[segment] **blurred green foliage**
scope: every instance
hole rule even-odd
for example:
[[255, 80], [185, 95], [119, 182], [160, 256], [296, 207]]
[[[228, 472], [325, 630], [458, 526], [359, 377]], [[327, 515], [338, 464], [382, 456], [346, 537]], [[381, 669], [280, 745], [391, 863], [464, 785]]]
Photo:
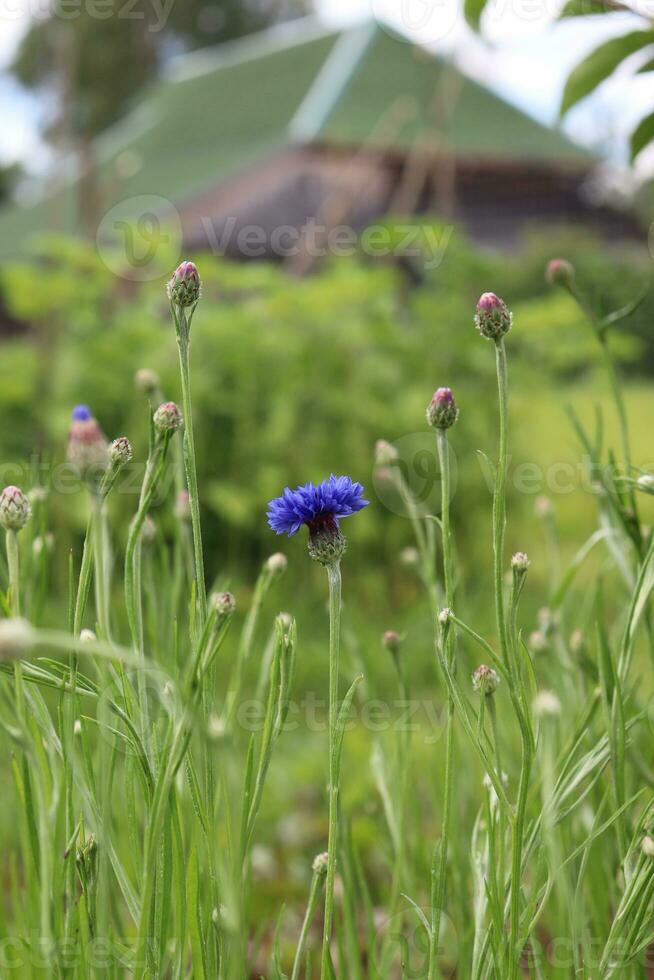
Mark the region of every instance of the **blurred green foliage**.
[[[458, 470], [455, 513], [458, 545], [475, 580], [479, 535], [488, 535], [490, 497], [477, 449], [494, 456], [497, 435], [493, 352], [472, 327], [475, 300], [487, 288], [502, 294], [515, 312], [515, 327], [508, 342], [515, 421], [515, 460], [543, 461], [539, 446], [574, 446], [563, 405], [593, 379], [598, 359], [594, 342], [570, 298], [544, 284], [544, 263], [558, 252], [571, 257], [594, 302], [605, 311], [620, 306], [640, 290], [650, 275], [650, 256], [636, 245], [612, 253], [581, 234], [537, 235], [513, 256], [480, 252], [456, 232], [441, 262], [418, 289], [410, 290], [399, 266], [361, 259], [335, 261], [315, 276], [294, 280], [281, 268], [258, 263], [235, 265], [205, 256], [197, 256], [204, 282], [203, 298], [193, 323], [192, 364], [197, 448], [209, 577], [252, 582], [259, 562], [277, 546], [298, 557], [291, 590], [305, 587], [304, 542], [275, 540], [265, 523], [266, 502], [284, 487], [343, 471], [364, 483], [374, 504], [347, 529], [352, 541], [345, 574], [355, 576], [362, 609], [382, 592], [393, 607], [412, 602], [417, 590], [396, 570], [398, 552], [412, 542], [408, 522], [394, 513], [383, 488], [373, 482], [374, 443], [379, 437], [392, 441], [411, 436], [420, 451], [431, 444], [423, 413], [435, 386], [453, 386], [462, 416], [452, 435]], [[164, 287], [169, 261], [162, 256], [161, 277], [142, 286], [116, 276], [94, 250], [64, 239], [45, 243], [33, 261], [5, 266], [0, 282], [3, 306], [24, 330], [4, 340], [0, 362], [1, 460], [24, 464], [22, 483], [32, 483], [36, 458], [63, 460], [70, 409], [75, 403], [89, 402], [109, 437], [125, 434], [134, 442], [136, 460], [144, 460], [147, 447], [147, 401], [134, 387], [135, 370], [146, 366], [159, 372], [165, 397], [179, 398], [177, 355]], [[654, 293], [624, 326], [615, 343], [624, 371], [650, 373], [654, 364]], [[85, 517], [80, 497], [52, 496], [58, 534], [78, 544]], [[514, 492], [518, 530], [532, 517], [535, 490], [529, 494]], [[127, 518], [135, 503], [129, 496], [117, 503]], [[417, 480], [434, 476], [419, 472], [417, 456], [408, 460]]]

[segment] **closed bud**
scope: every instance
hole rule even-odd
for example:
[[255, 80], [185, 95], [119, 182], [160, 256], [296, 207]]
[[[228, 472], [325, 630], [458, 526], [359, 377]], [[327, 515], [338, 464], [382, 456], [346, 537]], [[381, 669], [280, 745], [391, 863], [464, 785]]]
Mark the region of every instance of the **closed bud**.
[[175, 515], [178, 521], [182, 522], [182, 523], [191, 521], [191, 511], [189, 494], [187, 490], [181, 490], [178, 495], [175, 504]]
[[109, 455], [110, 461], [115, 468], [119, 468], [124, 466], [132, 460], [132, 449], [129, 440], [125, 437], [119, 437], [112, 442], [109, 448]]
[[443, 387], [436, 390], [428, 406], [426, 414], [428, 423], [433, 427], [440, 429], [445, 429], [449, 428], [457, 421], [459, 414], [451, 388]]
[[235, 598], [231, 592], [214, 593], [211, 597], [211, 601], [219, 618], [224, 617], [231, 616], [234, 612], [236, 608], [236, 602]]
[[317, 855], [313, 860], [312, 867], [313, 872], [317, 875], [326, 875], [328, 868], [329, 857], [328, 852], [324, 852]]
[[157, 527], [153, 519], [148, 515], [146, 515], [141, 528], [141, 540], [144, 545], [150, 545], [155, 541], [157, 533]]
[[446, 627], [450, 624], [452, 616], [452, 610], [446, 607], [440, 610], [438, 617], [439, 622], [442, 627]]
[[161, 434], [173, 433], [181, 427], [182, 423], [182, 416], [177, 406], [173, 401], [161, 404], [154, 413], [153, 420], [156, 431]]
[[526, 573], [531, 563], [526, 553], [522, 552], [518, 552], [512, 556], [511, 565], [514, 571], [522, 574]]
[[0, 620], [0, 662], [23, 658], [30, 650], [34, 642], [34, 633], [32, 627], [26, 620], [18, 618]]
[[497, 672], [492, 668], [486, 665], [480, 665], [475, 671], [472, 676], [472, 684], [475, 692], [485, 696], [489, 696], [494, 694], [500, 682], [500, 678]]
[[400, 560], [402, 564], [409, 567], [413, 567], [419, 565], [420, 557], [418, 550], [414, 547], [408, 546], [400, 551]]
[[25, 526], [31, 515], [31, 507], [27, 497], [17, 486], [7, 486], [0, 495], [0, 523], [6, 530], [19, 531]]
[[277, 577], [281, 575], [286, 571], [288, 564], [288, 558], [282, 553], [278, 552], [270, 556], [265, 563], [267, 571], [274, 577]]
[[201, 282], [198, 270], [194, 263], [189, 261], [184, 261], [176, 269], [167, 286], [168, 296], [172, 303], [184, 308], [192, 306], [198, 302], [201, 292]]
[[90, 629], [81, 629], [80, 636], [80, 641], [84, 643], [92, 643], [97, 641], [97, 637], [94, 631]]
[[395, 655], [399, 652], [402, 641], [402, 638], [399, 633], [393, 630], [389, 630], [384, 633], [382, 639], [382, 644], [391, 654]]
[[548, 284], [555, 286], [560, 286], [566, 288], [570, 288], [574, 282], [575, 272], [573, 265], [567, 260], [560, 258], [555, 258], [549, 262], [546, 268], [545, 277]]
[[160, 387], [160, 380], [157, 373], [147, 368], [142, 368], [137, 371], [135, 375], [135, 385], [138, 390], [148, 395], [156, 393]]
[[559, 698], [552, 692], [548, 690], [541, 690], [536, 697], [533, 703], [533, 709], [535, 714], [539, 717], [555, 717], [561, 714], [562, 707]]
[[643, 492], [650, 494], [654, 494], [654, 475], [648, 473], [640, 476], [637, 481], [637, 488]]
[[512, 314], [502, 299], [492, 292], [487, 292], [480, 297], [476, 309], [475, 323], [481, 335], [487, 339], [497, 341], [507, 334], [511, 328], [513, 320]]
[[78, 405], [73, 409], [71, 426], [69, 432], [67, 454], [68, 461], [78, 472], [83, 478], [92, 478], [102, 473], [109, 465], [109, 450], [108, 443], [99, 424], [93, 416], [88, 406], [84, 405]]
[[644, 855], [649, 858], [654, 858], [654, 841], [651, 836], [647, 835], [643, 838], [641, 845], [641, 849]]
[[391, 466], [398, 459], [399, 455], [397, 450], [392, 444], [385, 440], [381, 439], [375, 443], [375, 465], [384, 467]]

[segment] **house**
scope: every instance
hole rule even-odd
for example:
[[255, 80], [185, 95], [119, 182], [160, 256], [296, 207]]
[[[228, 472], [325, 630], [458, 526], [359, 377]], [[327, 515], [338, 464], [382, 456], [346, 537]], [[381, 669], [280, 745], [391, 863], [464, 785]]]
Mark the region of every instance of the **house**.
[[[236, 257], [279, 257], [305, 268], [324, 248], [328, 234], [341, 227], [360, 230], [382, 215], [434, 214], [447, 221], [461, 222], [478, 242], [510, 245], [530, 222], [574, 223], [594, 227], [613, 237], [635, 233], [631, 220], [617, 211], [592, 205], [584, 189], [599, 161], [557, 130], [546, 127], [463, 73], [454, 63], [393, 35], [374, 21], [337, 32], [307, 18], [241, 40], [173, 59], [164, 77], [144, 95], [139, 105], [97, 142], [99, 209], [97, 237], [101, 246], [120, 222], [107, 219], [119, 214], [131, 222], [144, 215], [177, 222], [184, 249], [195, 253], [204, 249]], [[76, 180], [71, 176], [29, 205], [14, 205], [0, 212], [0, 256], [24, 247], [35, 233], [78, 231]]]

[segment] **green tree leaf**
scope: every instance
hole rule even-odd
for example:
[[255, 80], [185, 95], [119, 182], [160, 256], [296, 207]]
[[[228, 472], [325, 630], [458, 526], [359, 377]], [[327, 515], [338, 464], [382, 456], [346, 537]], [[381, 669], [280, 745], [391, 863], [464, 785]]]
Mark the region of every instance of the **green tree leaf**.
[[629, 11], [629, 8], [624, 4], [610, 0], [568, 0], [559, 15], [559, 19], [609, 13], [623, 11]]
[[654, 140], [654, 112], [644, 118], [636, 128], [631, 137], [630, 144], [630, 148], [631, 160], [633, 161], [646, 146]]
[[640, 30], [609, 40], [594, 51], [573, 70], [567, 81], [562, 99], [561, 114], [565, 114], [569, 109], [594, 91], [600, 83], [610, 76], [625, 58], [647, 46], [654, 43], [654, 30]]
[[464, 0], [464, 13], [467, 21], [475, 30], [479, 28], [481, 17], [487, 4], [487, 0]]

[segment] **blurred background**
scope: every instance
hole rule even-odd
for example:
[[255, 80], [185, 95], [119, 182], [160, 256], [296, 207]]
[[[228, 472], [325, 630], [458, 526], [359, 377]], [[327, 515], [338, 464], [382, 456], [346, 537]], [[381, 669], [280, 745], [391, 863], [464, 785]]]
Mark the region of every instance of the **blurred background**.
[[[654, 349], [649, 237], [654, 35], [645, 13], [617, 3], [501, 4], [434, 2], [258, 0], [71, 0], [67, 3], [7, 2], [1, 5], [0, 256], [0, 455], [5, 483], [50, 484], [53, 464], [62, 461], [71, 406], [87, 401], [110, 437], [127, 433], [144, 459], [148, 400], [133, 385], [139, 367], [158, 371], [165, 396], [179, 398], [175, 345], [163, 285], [180, 258], [194, 258], [204, 278], [204, 296], [194, 322], [193, 364], [200, 477], [209, 577], [248, 597], [259, 563], [279, 545], [265, 524], [266, 501], [285, 486], [343, 471], [364, 482], [373, 505], [353, 523], [346, 572], [353, 642], [375, 660], [382, 628], [405, 629], [423, 650], [423, 680], [431, 684], [430, 623], [410, 554], [411, 526], [373, 463], [376, 439], [391, 440], [426, 507], [437, 510], [438, 478], [423, 411], [437, 385], [452, 385], [462, 412], [452, 439], [458, 473], [454, 507], [467, 600], [484, 620], [490, 537], [490, 494], [481, 451], [495, 453], [496, 429], [493, 356], [471, 325], [476, 298], [490, 288], [506, 298], [517, 319], [510, 341], [513, 433], [510, 548], [543, 553], [545, 497], [551, 499], [566, 558], [574, 554], [594, 525], [593, 494], [566, 408], [571, 403], [589, 425], [606, 401], [594, 340], [569, 297], [545, 284], [544, 264], [557, 253], [571, 259], [594, 308], [606, 314], [642, 294], [642, 302], [613, 339], [624, 380], [639, 466], [654, 464], [649, 401]], [[52, 492], [51, 511], [58, 547], [43, 618], [60, 622], [70, 545], [78, 549], [86, 516], [80, 495]], [[298, 539], [281, 545], [293, 560], [278, 601], [293, 606], [309, 647], [321, 644], [323, 601]], [[534, 629], [550, 585], [545, 562], [535, 561], [527, 609]], [[119, 534], [135, 501], [127, 492], [116, 503]], [[164, 539], [172, 519], [169, 500], [157, 515]], [[603, 437], [612, 445], [616, 421], [607, 409]], [[567, 81], [590, 55], [580, 81]]]

